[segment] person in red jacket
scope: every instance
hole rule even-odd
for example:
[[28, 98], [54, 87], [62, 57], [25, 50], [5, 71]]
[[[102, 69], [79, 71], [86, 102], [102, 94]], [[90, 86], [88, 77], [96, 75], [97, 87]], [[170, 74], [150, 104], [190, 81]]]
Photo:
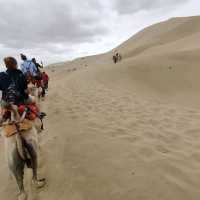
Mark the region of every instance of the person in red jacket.
[[49, 89], [48, 88], [49, 77], [47, 73], [44, 71], [42, 73], [42, 78], [45, 90]]

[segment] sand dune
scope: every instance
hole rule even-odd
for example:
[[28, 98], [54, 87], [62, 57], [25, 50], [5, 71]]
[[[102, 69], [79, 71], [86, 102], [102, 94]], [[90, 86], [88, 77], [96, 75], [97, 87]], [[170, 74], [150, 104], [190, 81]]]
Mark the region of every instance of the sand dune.
[[[96, 56], [81, 58], [74, 61], [52, 66], [48, 68], [51, 79], [50, 91], [45, 103], [42, 103], [43, 109], [49, 114], [46, 123], [46, 129], [42, 137], [40, 165], [40, 173], [48, 178], [48, 186], [40, 191], [34, 191], [30, 185], [30, 178], [26, 178], [30, 199], [39, 200], [95, 200], [186, 200], [190, 199], [195, 200], [200, 199], [200, 146], [199, 99], [200, 80], [199, 55], [200, 51], [198, 46], [200, 33], [200, 17], [190, 17], [188, 18], [176, 18], [152, 26], [139, 33], [116, 49], [122, 54], [123, 60], [115, 66], [112, 62], [112, 52]], [[1, 183], [0, 192], [0, 199], [14, 200], [16, 196], [16, 189], [12, 179], [7, 174], [7, 169], [4, 163], [2, 139], [0, 139], [1, 149], [0, 160], [2, 164], [0, 168]]]

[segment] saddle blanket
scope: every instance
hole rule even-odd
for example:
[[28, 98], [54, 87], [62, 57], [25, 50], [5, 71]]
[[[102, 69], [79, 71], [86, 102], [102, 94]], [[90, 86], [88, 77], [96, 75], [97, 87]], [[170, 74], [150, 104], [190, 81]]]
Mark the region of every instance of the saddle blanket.
[[[17, 128], [15, 124], [9, 124], [5, 125], [2, 127], [5, 135], [5, 137], [10, 137], [14, 135], [18, 132]], [[30, 130], [33, 126], [32, 122], [30, 120], [26, 119], [24, 119], [24, 121], [18, 124], [19, 126], [19, 131], [23, 131]]]

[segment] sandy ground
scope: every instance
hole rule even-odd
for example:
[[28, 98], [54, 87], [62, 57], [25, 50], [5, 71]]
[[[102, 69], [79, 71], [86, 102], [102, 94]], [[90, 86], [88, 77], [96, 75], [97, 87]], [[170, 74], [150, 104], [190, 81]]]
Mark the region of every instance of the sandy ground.
[[[49, 93], [46, 99], [42, 104], [43, 109], [48, 115], [45, 125], [46, 129], [42, 136], [40, 155], [40, 176], [46, 176], [49, 184], [40, 191], [35, 191], [30, 185], [30, 172], [26, 173], [26, 185], [30, 200], [111, 200], [198, 200], [200, 196], [200, 126], [199, 93], [199, 64], [197, 43], [193, 41], [197, 36], [200, 29], [200, 17], [175, 19], [156, 25], [145, 30], [134, 37], [118, 48], [123, 57], [122, 62], [115, 65], [111, 61], [112, 52], [104, 55], [78, 59], [69, 63], [64, 63], [58, 66], [52, 66], [48, 69], [51, 80]], [[0, 199], [16, 200], [16, 186], [8, 174], [3, 155], [3, 142], [0, 138], [0, 160], [2, 164], [0, 168]], [[196, 27], [188, 32], [187, 25], [192, 23]], [[166, 27], [166, 32], [163, 31], [162, 26]], [[162, 45], [159, 44], [162, 38]]]

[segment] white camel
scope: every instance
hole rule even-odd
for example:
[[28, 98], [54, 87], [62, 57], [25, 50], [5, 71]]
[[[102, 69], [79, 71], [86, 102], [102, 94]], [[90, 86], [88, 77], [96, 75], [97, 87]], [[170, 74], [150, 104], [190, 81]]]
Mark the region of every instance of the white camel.
[[40, 86], [39, 88], [34, 85], [35, 84], [29, 83], [28, 86], [28, 90], [30, 95], [35, 98], [36, 103], [39, 103], [40, 98], [41, 100], [42, 93], [42, 89]]
[[34, 185], [38, 188], [44, 187], [45, 183], [45, 179], [43, 179], [39, 180], [37, 175], [38, 163], [38, 135], [35, 127], [34, 126], [30, 127], [26, 130], [20, 130], [19, 125], [20, 123], [24, 121], [25, 115], [24, 113], [21, 118], [19, 116], [14, 109], [14, 112], [12, 109], [11, 114], [11, 119], [3, 124], [3, 127], [7, 127], [6, 126], [11, 124], [16, 126], [16, 133], [8, 137], [8, 136], [4, 128], [2, 129], [3, 133], [5, 146], [5, 150], [8, 163], [8, 166], [11, 173], [14, 177], [17, 183], [18, 189], [19, 189], [18, 200], [27, 200], [27, 195], [24, 188], [24, 184], [23, 182], [25, 165], [30, 168], [32, 169], [33, 175], [32, 181]]

